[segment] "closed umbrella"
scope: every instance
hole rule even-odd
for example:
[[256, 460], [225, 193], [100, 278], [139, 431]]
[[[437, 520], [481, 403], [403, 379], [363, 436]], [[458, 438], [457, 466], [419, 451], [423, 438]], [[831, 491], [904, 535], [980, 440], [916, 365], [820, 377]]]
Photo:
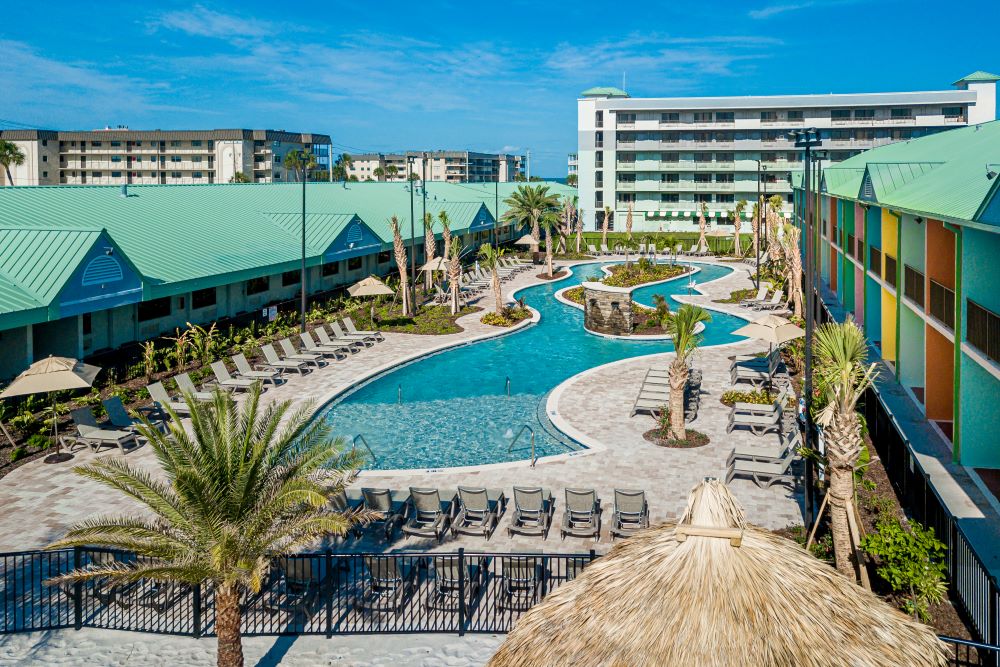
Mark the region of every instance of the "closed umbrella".
[[[72, 358], [50, 356], [32, 364], [28, 369], [24, 371], [0, 394], [0, 398], [7, 398], [38, 393], [50, 393], [58, 391], [86, 388], [91, 387], [96, 376], [102, 369], [96, 366], [88, 365]], [[45, 458], [45, 463], [56, 463], [71, 459], [72, 455], [61, 451], [61, 445], [58, 435], [58, 426], [55, 408], [56, 402], [53, 395], [53, 437], [56, 443], [56, 453]]]
[[816, 558], [796, 543], [747, 522], [743, 509], [726, 486], [717, 480], [706, 480], [693, 489], [681, 521], [644, 530], [624, 541], [547, 596], [521, 617], [486, 667], [519, 667], [558, 665], [597, 667], [653, 665], [777, 667], [785, 665], [895, 667], [942, 667], [947, 664], [945, 648], [932, 629], [907, 616]]

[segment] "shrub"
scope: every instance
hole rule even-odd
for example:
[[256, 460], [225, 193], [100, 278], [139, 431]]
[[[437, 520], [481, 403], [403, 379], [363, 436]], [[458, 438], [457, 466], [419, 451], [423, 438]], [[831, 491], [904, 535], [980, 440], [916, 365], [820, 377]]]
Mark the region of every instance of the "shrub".
[[17, 461], [25, 457], [27, 453], [25, 448], [22, 446], [17, 446], [12, 449], [10, 455], [10, 460], [12, 463]]
[[531, 317], [531, 311], [522, 305], [505, 308], [501, 313], [489, 312], [483, 315], [481, 319], [482, 323], [494, 326], [509, 327], [521, 321]]
[[46, 435], [40, 434], [35, 434], [27, 439], [25, 445], [29, 448], [40, 450], [48, 449], [52, 444], [52, 438]]
[[581, 286], [577, 286], [566, 290], [563, 295], [566, 299], [583, 306], [584, 300], [584, 288]]
[[777, 395], [765, 390], [739, 391], [741, 390], [728, 390], [722, 394], [721, 402], [727, 406], [731, 406], [738, 402], [765, 405], [772, 404]]

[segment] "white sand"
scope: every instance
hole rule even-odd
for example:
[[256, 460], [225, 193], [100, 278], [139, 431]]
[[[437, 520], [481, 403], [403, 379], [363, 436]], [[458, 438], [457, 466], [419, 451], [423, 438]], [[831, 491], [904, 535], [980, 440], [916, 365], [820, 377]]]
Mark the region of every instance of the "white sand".
[[[450, 635], [415, 634], [411, 635], [374, 635], [325, 638], [321, 636], [243, 638], [246, 667], [263, 667], [276, 665], [311, 666], [331, 665], [357, 667], [460, 667], [483, 666], [502, 641], [503, 635]], [[0, 636], [0, 665], [138, 666], [157, 665], [186, 666], [215, 665], [216, 643], [214, 638], [197, 639], [85, 628], [79, 631], [65, 630]]]

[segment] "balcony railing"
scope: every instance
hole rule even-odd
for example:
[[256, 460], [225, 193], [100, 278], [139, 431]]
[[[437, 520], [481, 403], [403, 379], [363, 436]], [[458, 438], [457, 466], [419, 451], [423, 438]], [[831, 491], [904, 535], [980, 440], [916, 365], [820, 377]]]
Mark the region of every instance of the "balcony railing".
[[993, 361], [1000, 363], [1000, 315], [974, 302], [970, 298], [967, 302], [967, 329], [966, 336], [967, 342], [977, 348]]
[[955, 310], [955, 292], [947, 287], [931, 279], [929, 292], [930, 300], [929, 309], [930, 315], [949, 328], [954, 330]]
[[920, 306], [922, 310], [925, 306], [925, 275], [913, 268], [904, 264], [904, 295], [909, 299]]
[[885, 273], [884, 278], [885, 282], [895, 288], [897, 287], [897, 261], [895, 257], [885, 254]]
[[872, 245], [869, 249], [869, 270], [881, 277], [882, 263], [880, 249]]
[[855, 236], [852, 234], [847, 234], [847, 238], [845, 251], [846, 251], [848, 255], [853, 256], [856, 245], [855, 244]]

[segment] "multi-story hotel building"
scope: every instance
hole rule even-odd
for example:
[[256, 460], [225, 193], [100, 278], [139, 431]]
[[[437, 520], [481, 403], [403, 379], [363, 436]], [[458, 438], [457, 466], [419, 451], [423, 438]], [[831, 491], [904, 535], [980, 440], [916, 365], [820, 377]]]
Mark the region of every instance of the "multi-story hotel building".
[[[13, 185], [162, 184], [225, 183], [233, 179], [234, 173], [241, 172], [254, 182], [278, 182], [289, 180], [282, 161], [288, 150], [329, 146], [331, 139], [326, 135], [267, 130], [232, 129], [200, 130], [132, 130], [123, 127], [89, 131], [1, 130], [0, 138], [16, 144], [26, 156], [21, 166], [11, 166]], [[4, 170], [0, 170], [0, 184], [7, 185]]]
[[347, 173], [361, 181], [405, 181], [410, 173], [420, 176], [426, 171], [426, 180], [441, 182], [511, 182], [524, 173], [524, 158], [518, 155], [483, 153], [464, 151], [409, 151], [404, 153], [386, 154], [365, 154], [353, 155]]
[[571, 153], [568, 155], [567, 166], [567, 176], [578, 176], [578, 157], [576, 153]]
[[758, 190], [758, 167], [767, 196], [778, 194], [786, 199], [786, 217], [791, 211], [790, 173], [801, 169], [800, 156], [786, 136], [791, 129], [818, 128], [834, 163], [867, 149], [944, 130], [996, 119], [996, 78], [979, 71], [954, 83], [956, 90], [889, 93], [723, 97], [632, 98], [618, 88], [591, 88], [578, 101], [579, 206], [586, 230], [600, 227], [607, 206], [616, 214], [611, 220], [621, 220], [631, 207], [635, 228], [642, 230], [686, 230], [696, 225], [698, 213], [705, 205], [711, 224], [726, 224], [726, 214], [741, 200], [755, 202]]

